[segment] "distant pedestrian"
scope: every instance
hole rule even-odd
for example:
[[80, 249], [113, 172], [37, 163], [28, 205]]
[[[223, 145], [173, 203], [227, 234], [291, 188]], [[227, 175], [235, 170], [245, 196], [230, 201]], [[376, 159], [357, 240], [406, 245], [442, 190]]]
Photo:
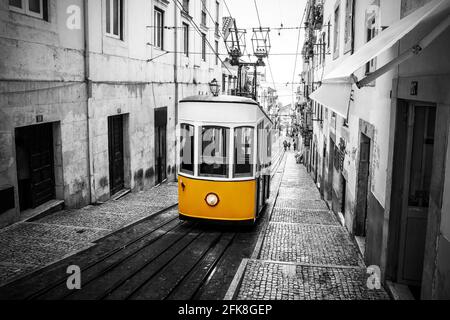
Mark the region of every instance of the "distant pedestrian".
[[293, 145], [294, 151], [297, 151], [297, 145], [295, 141], [294, 141]]
[[286, 140], [284, 140], [283, 144], [285, 152], [287, 149], [288, 144]]
[[288, 147], [289, 151], [291, 148], [291, 144], [292, 143], [288, 142]]

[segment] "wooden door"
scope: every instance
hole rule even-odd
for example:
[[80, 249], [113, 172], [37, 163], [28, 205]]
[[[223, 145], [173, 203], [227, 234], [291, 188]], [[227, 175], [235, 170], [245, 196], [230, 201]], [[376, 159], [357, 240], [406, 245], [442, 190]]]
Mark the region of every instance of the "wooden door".
[[16, 152], [17, 172], [19, 188], [19, 199], [21, 211], [30, 208], [34, 208], [46, 202], [55, 198], [54, 165], [53, 140], [53, 127], [51, 123], [46, 124], [36, 125], [16, 129]]
[[410, 104], [408, 112], [408, 122], [406, 151], [404, 164], [405, 174], [403, 189], [403, 197], [400, 239], [400, 251], [398, 275], [399, 282], [411, 285], [421, 286], [427, 222], [433, 159], [436, 116], [436, 108], [431, 106], [425, 106]]
[[156, 184], [160, 184], [167, 179], [166, 166], [167, 159], [166, 157], [167, 143], [166, 139], [167, 123], [167, 108], [160, 108], [155, 110], [155, 156], [156, 178]]
[[51, 123], [44, 124], [27, 127], [26, 138], [26, 143], [29, 150], [30, 158], [31, 198], [31, 206], [34, 208], [46, 202], [55, 198], [54, 167], [53, 138], [53, 127]]
[[369, 184], [370, 156], [371, 142], [370, 138], [365, 135], [361, 133], [360, 138], [360, 152], [358, 172], [358, 184], [357, 195], [356, 212], [355, 235], [365, 237], [366, 235], [367, 206], [367, 203]]
[[334, 153], [335, 145], [334, 141], [330, 138], [329, 158], [328, 167], [328, 199], [326, 200], [332, 200], [333, 198], [333, 189], [334, 171], [334, 161], [335, 161], [334, 157]]
[[113, 195], [118, 192], [124, 188], [124, 158], [123, 135], [123, 117], [120, 115], [116, 116], [108, 117], [108, 136], [109, 158], [110, 187], [110, 194]]

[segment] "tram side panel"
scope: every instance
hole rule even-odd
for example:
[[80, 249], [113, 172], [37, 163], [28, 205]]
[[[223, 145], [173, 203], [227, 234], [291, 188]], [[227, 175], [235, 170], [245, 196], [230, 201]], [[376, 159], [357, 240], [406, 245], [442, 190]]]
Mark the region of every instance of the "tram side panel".
[[[255, 219], [256, 203], [256, 180], [240, 181], [214, 181], [189, 178], [180, 175], [178, 180], [179, 202], [179, 212], [182, 217], [216, 220], [244, 221]], [[216, 206], [211, 206], [207, 203], [206, 198], [209, 194], [215, 194], [218, 198], [218, 202]]]

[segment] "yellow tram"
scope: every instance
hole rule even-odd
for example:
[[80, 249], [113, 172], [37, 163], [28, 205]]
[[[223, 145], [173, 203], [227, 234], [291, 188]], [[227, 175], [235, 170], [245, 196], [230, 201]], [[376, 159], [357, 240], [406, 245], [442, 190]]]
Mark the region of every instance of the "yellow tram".
[[178, 182], [179, 206], [179, 215], [181, 219], [200, 219], [230, 221], [237, 221], [254, 223], [263, 209], [270, 193], [271, 139], [271, 132], [272, 122], [257, 102], [249, 98], [232, 96], [193, 96], [181, 100], [179, 105]]

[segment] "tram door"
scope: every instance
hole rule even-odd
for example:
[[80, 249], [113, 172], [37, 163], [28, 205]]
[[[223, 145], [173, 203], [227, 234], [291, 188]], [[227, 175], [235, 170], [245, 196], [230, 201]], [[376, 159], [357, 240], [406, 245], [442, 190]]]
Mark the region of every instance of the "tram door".
[[167, 179], [166, 166], [166, 157], [167, 143], [166, 139], [167, 121], [167, 108], [165, 107], [163, 108], [159, 108], [155, 110], [155, 158], [156, 184], [160, 184]]
[[272, 162], [271, 158], [272, 156], [272, 138], [271, 133], [269, 128], [266, 128], [265, 132], [266, 136], [265, 140], [267, 144], [265, 147], [267, 157], [265, 161], [266, 161], [266, 164], [267, 174], [265, 177], [266, 180], [265, 185], [266, 183], [265, 192], [265, 199], [269, 199], [270, 197], [270, 178], [271, 178], [270, 174], [270, 170]]
[[261, 211], [264, 205], [265, 201], [265, 179], [262, 173], [263, 166], [262, 162], [263, 156], [262, 158], [262, 153], [263, 147], [262, 149], [263, 129], [263, 121], [257, 126], [257, 142], [256, 140], [257, 148], [257, 171], [258, 175], [257, 182], [257, 214]]

